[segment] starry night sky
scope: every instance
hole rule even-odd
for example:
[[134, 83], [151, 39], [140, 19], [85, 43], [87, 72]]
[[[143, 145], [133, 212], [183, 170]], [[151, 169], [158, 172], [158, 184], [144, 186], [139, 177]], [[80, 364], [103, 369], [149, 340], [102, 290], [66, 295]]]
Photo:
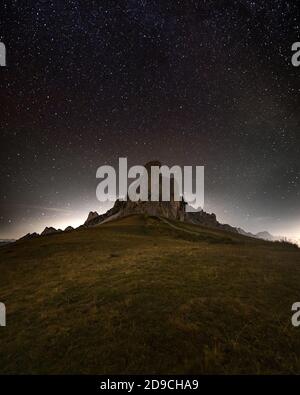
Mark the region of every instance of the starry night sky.
[[300, 145], [300, 69], [291, 65], [291, 44], [300, 40], [300, 8], [295, 1], [247, 1], [138, 0], [118, 1], [23, 1], [3, 0], [0, 6], [0, 39], [7, 47], [7, 68], [0, 68], [0, 127], [1, 149], [0, 238], [18, 237], [28, 232], [41, 231], [46, 225], [60, 227], [81, 224], [90, 210], [106, 211], [96, 199], [96, 169], [103, 164], [116, 165], [119, 157], [128, 157], [129, 165], [140, 164], [155, 159], [169, 165], [205, 165], [206, 210], [217, 214], [219, 220], [253, 231], [269, 230], [274, 233], [300, 238], [300, 165], [299, 161]]

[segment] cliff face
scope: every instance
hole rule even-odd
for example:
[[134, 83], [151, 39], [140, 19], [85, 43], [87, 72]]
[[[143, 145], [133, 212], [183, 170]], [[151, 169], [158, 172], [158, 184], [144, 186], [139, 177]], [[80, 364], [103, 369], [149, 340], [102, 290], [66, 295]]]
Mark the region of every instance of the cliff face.
[[153, 161], [146, 164], [145, 167], [148, 172], [148, 201], [131, 201], [128, 196], [126, 201], [117, 200], [115, 203], [113, 208], [103, 215], [97, 215], [97, 213], [90, 213], [84, 225], [87, 226], [92, 226], [103, 222], [109, 220], [122, 217], [133, 214], [146, 214], [152, 216], [159, 216], [171, 219], [184, 221], [185, 217], [185, 203], [183, 200], [179, 201], [174, 201], [174, 196], [176, 185], [174, 179], [167, 180], [170, 184], [170, 201], [162, 201], [162, 183], [163, 179], [161, 176], [159, 179], [158, 192], [159, 190], [159, 201], [152, 202], [150, 199], [151, 195], [151, 166], [161, 167], [161, 163], [158, 161]]
[[123, 201], [117, 200], [112, 208], [102, 215], [98, 215], [98, 216], [86, 221], [84, 226], [92, 226], [117, 218], [119, 218], [134, 214], [146, 214], [152, 216], [158, 216], [165, 217], [171, 219], [183, 221], [185, 220], [185, 212], [184, 208], [185, 204], [184, 202], [175, 202], [177, 201], [165, 202], [160, 201], [158, 202], [146, 202], [140, 201], [136, 202], [128, 201]]
[[19, 239], [20, 240], [27, 240], [36, 238], [40, 236], [38, 233], [34, 232], [35, 233], [28, 233]]
[[172, 178], [167, 180], [170, 184], [170, 201], [162, 201], [162, 184], [163, 178], [159, 177], [159, 183], [158, 187], [159, 193], [159, 201], [150, 201], [151, 193], [151, 166], [156, 166], [161, 167], [161, 163], [158, 161], [153, 161], [146, 164], [145, 167], [148, 172], [148, 187], [149, 201], [131, 201], [128, 196], [126, 201], [117, 200], [112, 208], [103, 215], [99, 215], [95, 212], [91, 212], [85, 222], [84, 226], [93, 226], [118, 218], [134, 214], [146, 214], [152, 216], [164, 217], [173, 220], [178, 220], [205, 226], [213, 227], [229, 231], [237, 232], [237, 230], [229, 225], [225, 224], [221, 224], [217, 221], [215, 213], [209, 214], [202, 210], [198, 211], [186, 212], [186, 203], [183, 199], [180, 201], [175, 201], [175, 191], [177, 187], [175, 180]]
[[46, 227], [41, 234], [42, 235], [48, 235], [57, 233], [61, 233], [63, 231], [60, 229], [56, 229], [52, 227]]
[[186, 212], [185, 209], [186, 204], [183, 200], [179, 202], [175, 201], [165, 202], [161, 201], [157, 202], [141, 202], [123, 201], [117, 200], [112, 208], [102, 215], [99, 215], [85, 222], [85, 226], [94, 226], [114, 219], [123, 217], [134, 214], [146, 214], [152, 216], [164, 217], [173, 220], [178, 220], [199, 225], [216, 228], [231, 232], [238, 233], [237, 229], [227, 224], [222, 224], [218, 222], [215, 213], [210, 214], [204, 211]]
[[201, 211], [187, 212], [185, 214], [185, 221], [195, 224], [221, 229], [226, 231], [230, 231], [238, 234], [238, 230], [234, 227], [231, 226], [227, 224], [222, 224], [218, 222], [215, 214], [213, 213], [208, 213], [202, 210]]
[[160, 216], [165, 217], [170, 219], [179, 220], [183, 221], [185, 212], [184, 211], [184, 206], [183, 202], [172, 201], [170, 202], [165, 202], [161, 201], [157, 202], [136, 202], [129, 201], [125, 202], [121, 202], [121, 208], [119, 212], [119, 217], [120, 217], [132, 214], [146, 214], [152, 216]]

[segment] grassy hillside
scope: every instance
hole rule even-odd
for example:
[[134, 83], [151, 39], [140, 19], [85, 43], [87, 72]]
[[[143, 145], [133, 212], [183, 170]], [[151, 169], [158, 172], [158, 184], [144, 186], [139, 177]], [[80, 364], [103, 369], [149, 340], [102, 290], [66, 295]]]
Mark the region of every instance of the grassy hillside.
[[132, 216], [96, 227], [20, 242], [0, 248], [0, 301], [7, 305], [7, 327], [0, 327], [0, 373], [251, 373], [300, 373], [300, 329], [291, 326], [291, 305], [300, 299], [300, 251], [290, 246], [265, 242], [230, 233], [174, 222], [167, 223], [155, 218]]

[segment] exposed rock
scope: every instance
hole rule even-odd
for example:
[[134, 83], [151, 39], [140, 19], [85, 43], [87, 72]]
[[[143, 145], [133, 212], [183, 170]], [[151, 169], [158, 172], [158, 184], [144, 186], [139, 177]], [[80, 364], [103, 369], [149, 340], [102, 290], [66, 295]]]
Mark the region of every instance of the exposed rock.
[[216, 217], [217, 216], [213, 213], [210, 214], [202, 210], [200, 211], [196, 211], [186, 212], [185, 215], [185, 221], [195, 224], [221, 229], [226, 231], [230, 231], [236, 233], [238, 233], [237, 229], [227, 224], [222, 224], [217, 221]]
[[203, 211], [186, 212], [186, 203], [183, 199], [180, 201], [175, 201], [175, 191], [178, 186], [177, 186], [173, 177], [167, 182], [170, 182], [170, 201], [162, 201], [162, 187], [163, 177], [160, 176], [158, 185], [159, 197], [158, 201], [150, 201], [151, 191], [151, 167], [156, 166], [161, 167], [161, 163], [158, 161], [153, 161], [146, 164], [145, 167], [148, 172], [148, 191], [149, 197], [148, 201], [131, 201], [127, 195], [127, 201], [121, 200], [117, 200], [112, 208], [102, 215], [91, 212], [85, 222], [84, 226], [93, 226], [114, 219], [134, 214], [146, 214], [152, 216], [157, 216], [175, 220], [185, 221], [196, 224], [200, 224], [205, 226], [216, 227], [220, 229], [237, 232], [237, 230], [229, 225], [219, 223], [216, 218], [216, 214], [209, 214]]
[[38, 233], [34, 232], [35, 233], [28, 233], [24, 236], [19, 239], [20, 240], [27, 240], [36, 238], [40, 236]]
[[87, 224], [91, 221], [99, 216], [99, 214], [95, 211], [96, 212], [91, 211], [88, 216], [87, 219], [84, 224], [86, 225]]
[[118, 217], [122, 217], [133, 214], [146, 214], [152, 216], [158, 216], [165, 217], [171, 219], [184, 221], [184, 205], [183, 201], [177, 202], [178, 201], [163, 202], [165, 201], [154, 202], [148, 201], [144, 202], [144, 201], [133, 202], [129, 200], [125, 202], [119, 202], [116, 206], [122, 206], [118, 213]]
[[121, 200], [117, 200], [112, 208], [110, 209], [105, 213], [104, 214], [95, 216], [89, 220], [89, 219], [86, 220], [83, 226], [81, 226], [78, 228], [77, 229], [84, 227], [94, 226], [101, 223], [105, 220], [109, 218], [110, 218], [116, 214], [119, 214], [119, 211], [120, 213], [124, 202], [119, 201]]
[[148, 172], [148, 187], [149, 201], [131, 201], [128, 196], [126, 201], [117, 199], [112, 209], [108, 210], [105, 214], [101, 215], [91, 212], [84, 224], [86, 226], [93, 226], [108, 220], [135, 214], [146, 214], [152, 216], [162, 216], [171, 219], [184, 221], [185, 216], [185, 206], [186, 204], [183, 199], [180, 201], [174, 201], [174, 192], [176, 187], [177, 187], [173, 178], [169, 179], [170, 185], [170, 201], [162, 201], [162, 185], [163, 177], [159, 176], [159, 187], [158, 185], [159, 196], [158, 201], [150, 201], [151, 191], [151, 167], [154, 166], [161, 167], [161, 163], [158, 161], [147, 162], [145, 166]]
[[[78, 229], [98, 225], [114, 219], [123, 217], [134, 214], [145, 214], [152, 216], [164, 217], [170, 219], [183, 221], [199, 225], [210, 227], [241, 234], [252, 237], [261, 238], [267, 240], [274, 240], [275, 238], [267, 232], [261, 232], [256, 235], [246, 232], [242, 229], [233, 227], [227, 224], [223, 224], [219, 223], [214, 213], [208, 213], [202, 210], [194, 210], [190, 207], [186, 211], [186, 203], [183, 198], [179, 201], [175, 200], [175, 193], [178, 186], [172, 176], [168, 181], [170, 184], [170, 201], [162, 201], [162, 189], [163, 175], [158, 178], [159, 185], [157, 186], [159, 192], [158, 201], [150, 201], [152, 180], [151, 179], [151, 166], [162, 167], [160, 161], [151, 161], [144, 166], [148, 172], [148, 191], [149, 197], [148, 201], [136, 201], [130, 200], [128, 195], [126, 201], [118, 199], [112, 208], [100, 216], [96, 211], [91, 211], [83, 225], [77, 228]], [[41, 235], [55, 234], [62, 231], [51, 227], [46, 227]], [[69, 226], [64, 231], [67, 232], [73, 230], [73, 227]], [[136, 188], [131, 189], [139, 192], [139, 184], [136, 184]], [[36, 237], [28, 234], [23, 238], [31, 238]]]
[[272, 235], [267, 231], [261, 231], [263, 232], [258, 232], [255, 236], [258, 238], [269, 241], [275, 241], [280, 240], [280, 237], [277, 237]]
[[55, 228], [51, 227], [46, 227], [41, 234], [42, 235], [48, 235], [63, 232], [60, 229], [56, 230]]

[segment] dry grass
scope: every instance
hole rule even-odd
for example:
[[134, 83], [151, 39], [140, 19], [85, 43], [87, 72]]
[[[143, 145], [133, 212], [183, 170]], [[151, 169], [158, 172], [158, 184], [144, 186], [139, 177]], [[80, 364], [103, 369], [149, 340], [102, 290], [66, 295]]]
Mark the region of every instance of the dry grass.
[[291, 326], [291, 305], [300, 299], [300, 251], [289, 246], [259, 241], [229, 233], [177, 223], [182, 228], [192, 230], [195, 234], [172, 228], [158, 219], [134, 216], [93, 228], [45, 237], [2, 247], [0, 251], [0, 299], [7, 307], [7, 327], [0, 329], [0, 373], [146, 373], [300, 373], [300, 330]]

